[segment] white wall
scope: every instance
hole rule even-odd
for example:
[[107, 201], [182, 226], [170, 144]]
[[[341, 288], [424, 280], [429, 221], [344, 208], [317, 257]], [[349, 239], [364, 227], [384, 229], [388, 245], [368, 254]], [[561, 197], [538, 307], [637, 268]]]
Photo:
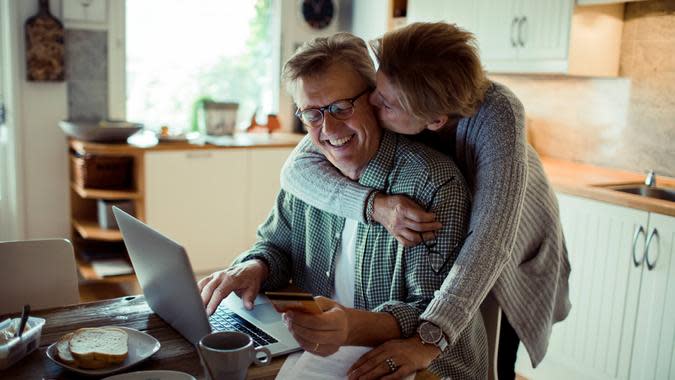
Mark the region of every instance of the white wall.
[[[16, 111], [19, 115], [20, 124], [16, 127], [20, 135], [22, 172], [23, 174], [24, 238], [69, 237], [69, 211], [67, 153], [66, 141], [64, 135], [57, 125], [58, 121], [67, 118], [67, 93], [66, 82], [27, 82], [25, 72], [25, 44], [23, 26], [26, 20], [38, 11], [38, 1], [18, 1], [17, 6], [17, 29], [14, 35], [18, 40], [19, 57], [12, 57], [18, 60], [19, 78], [15, 78], [19, 89], [19, 103]], [[50, 0], [50, 11], [59, 19], [61, 14], [61, 0]]]
[[[290, 58], [297, 48], [304, 42], [317, 37], [329, 36], [339, 31], [349, 31], [351, 27], [352, 4], [351, 0], [336, 0], [336, 15], [330, 25], [321, 30], [315, 30], [308, 26], [303, 19], [301, 12], [301, 6], [302, 2], [297, 1], [279, 0], [281, 4], [281, 51], [280, 68], [283, 68], [283, 64]], [[296, 118], [292, 115], [295, 109], [291, 98], [287, 93], [283, 84], [280, 86], [279, 107], [279, 117], [281, 122], [285, 129], [292, 130]]]

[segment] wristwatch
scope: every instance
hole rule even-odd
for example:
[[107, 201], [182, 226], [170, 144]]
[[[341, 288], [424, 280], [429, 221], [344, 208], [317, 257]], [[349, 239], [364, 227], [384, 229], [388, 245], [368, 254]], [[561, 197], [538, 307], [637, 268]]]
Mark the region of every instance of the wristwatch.
[[448, 342], [441, 328], [432, 323], [428, 321], [424, 321], [418, 328], [418, 334], [423, 344], [432, 344], [438, 347], [443, 353], [448, 346]]

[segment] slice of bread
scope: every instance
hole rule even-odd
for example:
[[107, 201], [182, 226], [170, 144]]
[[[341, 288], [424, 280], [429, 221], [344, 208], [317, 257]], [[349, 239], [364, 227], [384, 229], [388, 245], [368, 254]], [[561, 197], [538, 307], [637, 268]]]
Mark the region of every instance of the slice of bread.
[[68, 333], [60, 338], [57, 342], [56, 346], [57, 354], [58, 359], [62, 362], [69, 365], [77, 367], [77, 361], [72, 355], [69, 349], [69, 343], [70, 339], [73, 335], [73, 333]]
[[70, 340], [75, 333], [68, 333], [60, 338], [57, 342], [56, 347], [56, 352], [58, 360], [72, 367], [78, 367], [88, 369], [101, 369], [106, 367], [111, 364], [104, 361], [96, 360], [88, 360], [80, 361], [74, 358], [71, 353], [69, 348]]
[[69, 351], [80, 367], [85, 368], [100, 368], [101, 363], [108, 365], [117, 364], [123, 362], [128, 355], [128, 335], [124, 330], [112, 327], [103, 327], [99, 328], [83, 328], [75, 331], [69, 341]]

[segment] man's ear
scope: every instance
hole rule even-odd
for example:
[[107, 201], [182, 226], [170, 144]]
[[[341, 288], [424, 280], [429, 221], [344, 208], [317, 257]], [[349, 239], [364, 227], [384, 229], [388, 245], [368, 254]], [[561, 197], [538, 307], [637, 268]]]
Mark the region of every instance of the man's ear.
[[442, 115], [435, 118], [431, 121], [426, 123], [426, 128], [432, 131], [436, 131], [443, 127], [447, 123], [448, 119], [448, 115]]

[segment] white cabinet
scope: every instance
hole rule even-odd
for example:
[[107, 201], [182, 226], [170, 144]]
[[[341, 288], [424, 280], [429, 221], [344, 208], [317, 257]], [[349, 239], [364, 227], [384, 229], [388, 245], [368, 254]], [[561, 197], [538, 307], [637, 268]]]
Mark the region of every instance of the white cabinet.
[[619, 61], [623, 22], [623, 4], [614, 4], [574, 7], [574, 0], [451, 0], [442, 2], [430, 0], [408, 0], [408, 22], [421, 21], [432, 22], [441, 21], [455, 23], [476, 35], [482, 63], [489, 73], [551, 73], [588, 76], [617, 76], [619, 72]]
[[567, 72], [567, 53], [573, 6], [573, 0], [509, 0], [496, 2], [491, 0], [479, 0], [480, 14], [475, 31], [478, 39], [481, 56], [485, 68], [491, 72]]
[[[673, 254], [673, 235], [675, 231], [675, 218], [572, 196], [558, 194], [560, 213], [572, 270], [570, 280], [571, 313], [566, 320], [555, 325], [546, 357], [536, 370], [531, 369], [525, 350], [521, 347], [516, 370], [529, 379], [666, 379], [675, 374], [669, 373], [673, 355], [675, 292], [672, 280], [675, 276]], [[654, 229], [658, 231], [647, 248], [644, 242]], [[656, 262], [654, 269], [649, 270], [646, 263], [647, 257]]]
[[675, 314], [675, 218], [657, 214], [651, 213], [649, 217], [646, 252], [643, 261], [643, 275], [641, 287], [631, 370], [631, 379], [671, 379], [675, 378]]
[[290, 148], [268, 148], [266, 149], [252, 149], [248, 151], [248, 206], [246, 236], [246, 248], [255, 242], [257, 227], [266, 220], [275, 203], [276, 197], [280, 187], [280, 172], [283, 164], [290, 154]]
[[108, 4], [107, 0], [63, 0], [62, 4], [64, 24], [67, 29], [88, 29], [103, 30], [107, 29], [108, 21]]
[[244, 242], [241, 238], [246, 232], [246, 166], [247, 154], [245, 150], [233, 149], [205, 150], [151, 152], [145, 153], [146, 220], [149, 225], [186, 247], [194, 272], [206, 271], [226, 267], [245, 247]]
[[282, 148], [218, 149], [178, 151], [157, 151], [145, 153], [145, 204], [146, 220], [149, 225], [183, 245], [186, 249], [195, 272], [205, 273], [226, 267], [235, 257], [248, 248], [255, 240], [257, 226], [264, 221], [272, 207], [279, 188], [279, 171], [293, 148]]

